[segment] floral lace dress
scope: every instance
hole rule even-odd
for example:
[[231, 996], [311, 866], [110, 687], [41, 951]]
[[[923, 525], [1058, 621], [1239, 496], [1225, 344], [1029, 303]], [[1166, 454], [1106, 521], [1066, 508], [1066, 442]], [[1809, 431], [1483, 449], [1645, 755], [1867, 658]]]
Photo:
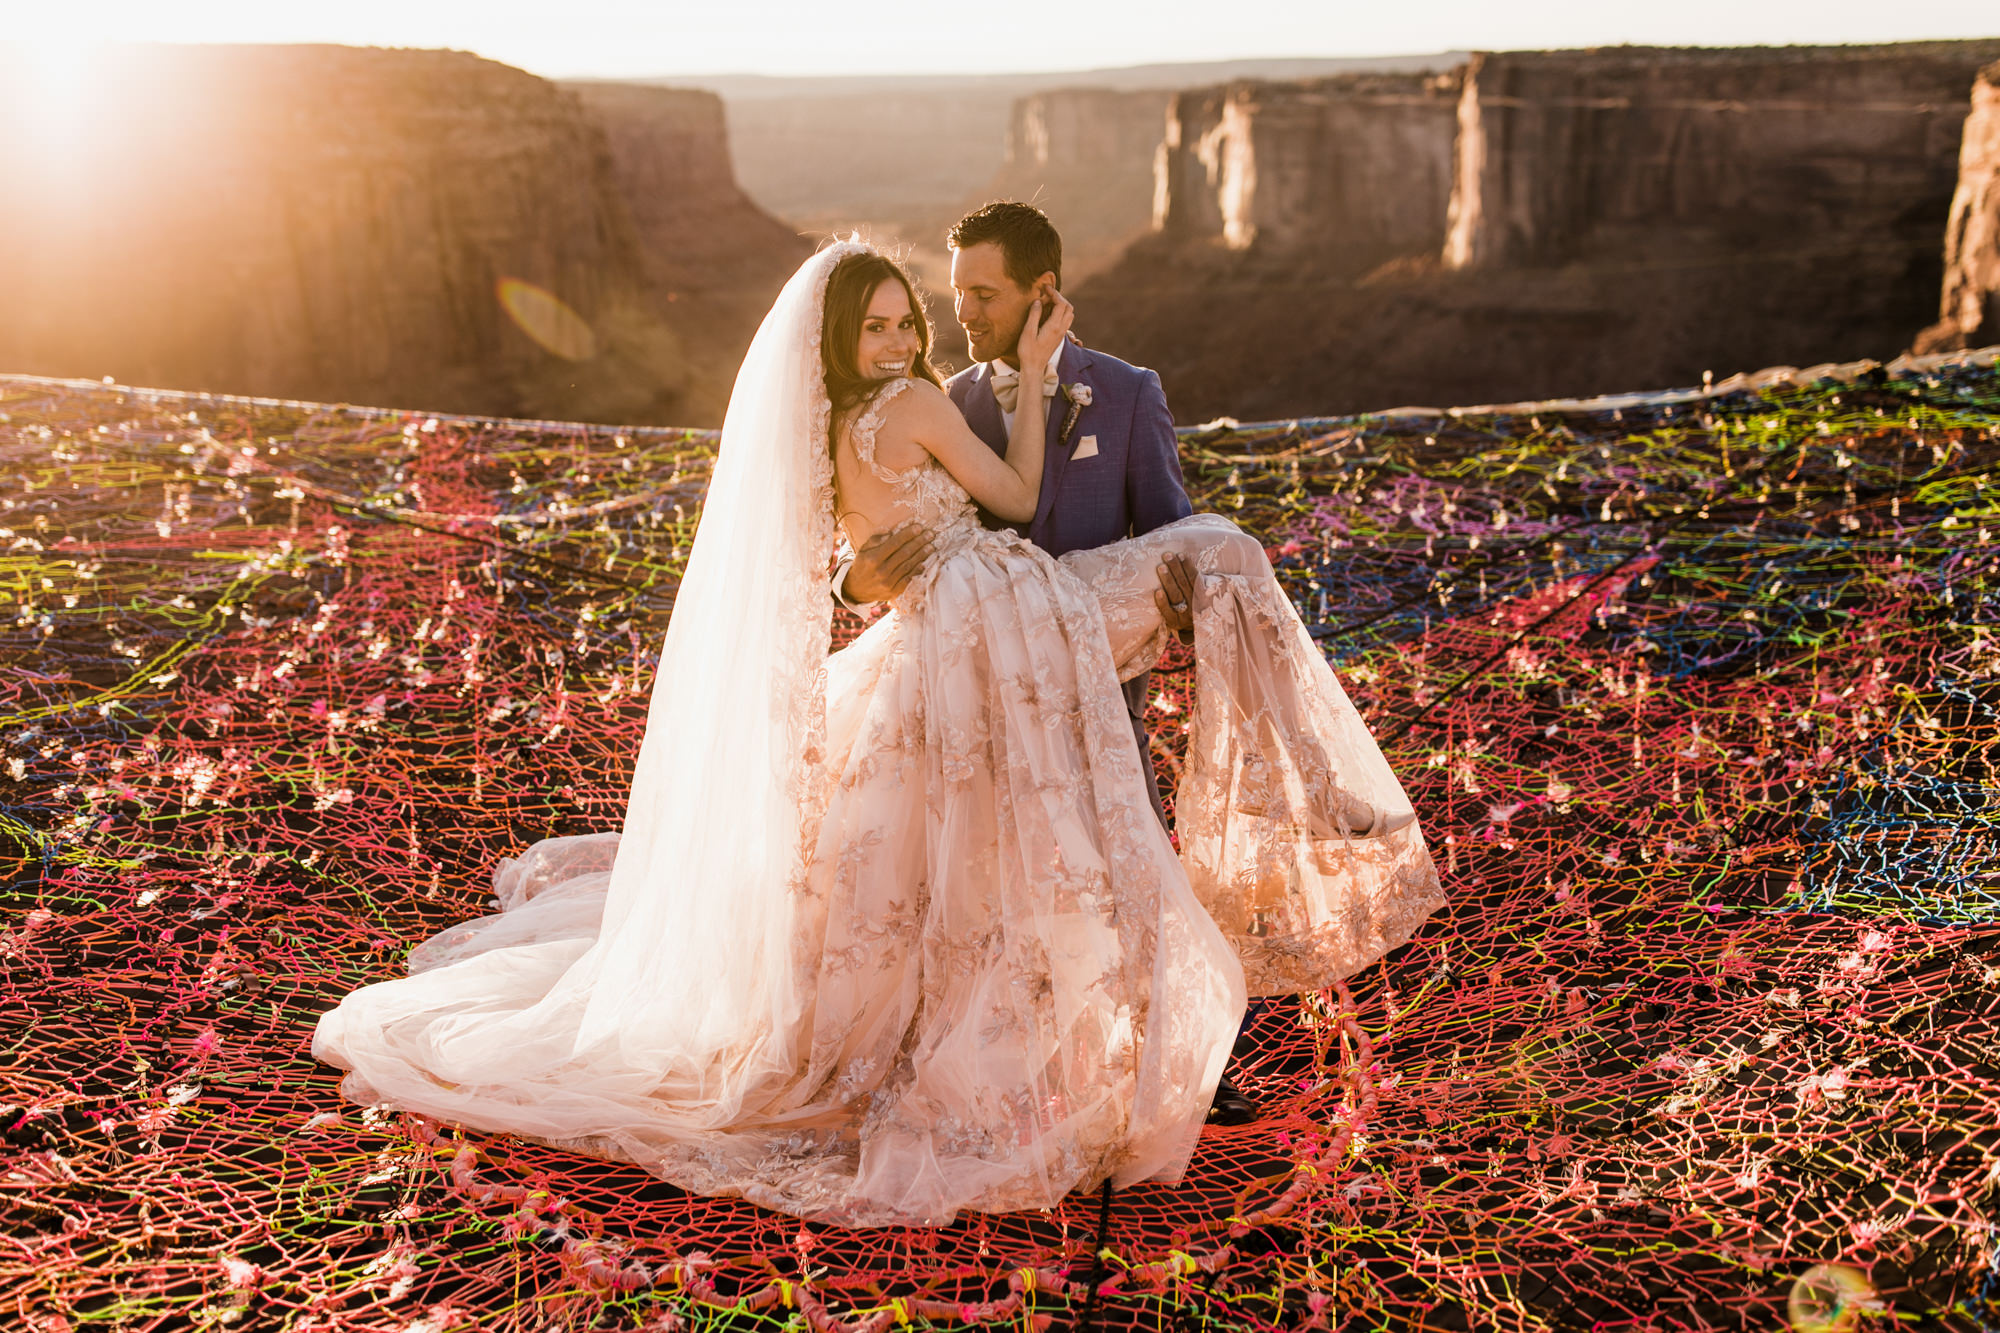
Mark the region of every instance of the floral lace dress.
[[[359, 988], [319, 1020], [314, 1053], [347, 1069], [346, 1093], [639, 1165], [675, 1184], [839, 1225], [943, 1225], [963, 1209], [996, 1212], [1051, 1206], [1072, 1190], [1179, 1176], [1189, 1159], [1250, 993], [1290, 992], [1329, 984], [1400, 944], [1439, 902], [1438, 882], [1404, 794], [1277, 584], [1258, 544], [1222, 518], [1194, 516], [1132, 540], [1055, 559], [1011, 533], [983, 530], [963, 488], [937, 463], [890, 473], [873, 456], [882, 410], [909, 382], [886, 386], [843, 445], [938, 542], [927, 568], [865, 634], [825, 660], [824, 723], [794, 828], [730, 828], [737, 838], [790, 838], [811, 849], [785, 896], [784, 924], [726, 963], [756, 980], [757, 1020], [721, 1044], [695, 1028], [712, 974], [671, 976], [664, 996], [604, 996], [610, 1007], [673, 1004], [638, 1044], [578, 1045], [579, 1015], [597, 991], [620, 833], [542, 840], [495, 872], [500, 912], [446, 929], [411, 951], [410, 976]], [[1118, 683], [1153, 665], [1165, 638], [1152, 600], [1156, 564], [1171, 551], [1194, 562], [1196, 685], [1177, 803], [1179, 853], [1155, 818]], [[716, 794], [711, 817], [732, 818], [727, 792]]]
[[[848, 432], [855, 461], [889, 484], [903, 511], [938, 535], [937, 553], [877, 623], [828, 661], [826, 746], [832, 779], [793, 961], [811, 998], [798, 1078], [672, 1180], [845, 1225], [946, 1222], [956, 1211], [1036, 1209], [1103, 1180], [1176, 1179], [1185, 1167], [1244, 1011], [1246, 968], [1253, 989], [1287, 991], [1327, 984], [1399, 944], [1439, 902], [1437, 881], [1403, 794], [1271, 575], [1260, 546], [1222, 518], [1194, 517], [1134, 540], [1056, 560], [1011, 532], [984, 530], [964, 489], [935, 461], [896, 474], [873, 457], [882, 410], [908, 381], [890, 385]], [[1169, 550], [1188, 554], [1200, 572], [1190, 761], [1179, 794], [1184, 852], [1177, 854], [1153, 813], [1118, 682], [1154, 665], [1165, 635], [1151, 601], [1155, 564]]]

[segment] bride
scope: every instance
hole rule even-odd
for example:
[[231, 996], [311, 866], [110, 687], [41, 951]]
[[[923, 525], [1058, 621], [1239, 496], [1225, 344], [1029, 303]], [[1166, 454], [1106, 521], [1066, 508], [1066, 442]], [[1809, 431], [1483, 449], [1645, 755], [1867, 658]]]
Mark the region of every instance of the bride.
[[[1053, 558], [1011, 532], [982, 528], [974, 502], [1005, 519], [1033, 514], [1043, 469], [1043, 396], [1023, 394], [1004, 461], [966, 428], [927, 365], [929, 330], [898, 265], [850, 241], [820, 251], [793, 276], [762, 325], [738, 375], [704, 512], [665, 640], [622, 833], [545, 840], [497, 869], [499, 910], [417, 944], [406, 976], [356, 989], [318, 1022], [314, 1055], [346, 1070], [345, 1095], [639, 1165], [678, 1185], [840, 1225], [944, 1225], [958, 1212], [1048, 1208], [1073, 1189], [1181, 1176], [1251, 993], [1291, 993], [1332, 983], [1399, 945], [1440, 902], [1438, 882], [1407, 798], [1272, 575], [1260, 545], [1221, 517], [1197, 515], [1114, 545]], [[1152, 809], [1118, 682], [1152, 666], [1165, 642], [1152, 571], [1171, 552], [1194, 565], [1196, 686], [1178, 808], [1178, 856]], [[933, 535], [929, 563], [869, 630], [831, 656], [826, 571], [838, 525], [851, 542], [912, 519]], [[1020, 337], [1021, 364], [1045, 365], [1066, 333], [1071, 307], [1054, 292]]]

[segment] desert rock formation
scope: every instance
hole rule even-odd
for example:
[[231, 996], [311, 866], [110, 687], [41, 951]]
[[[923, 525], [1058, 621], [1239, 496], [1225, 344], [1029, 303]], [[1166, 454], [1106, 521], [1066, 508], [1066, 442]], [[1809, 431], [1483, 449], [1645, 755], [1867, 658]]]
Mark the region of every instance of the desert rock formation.
[[1999, 61], [1983, 70], [1972, 92], [1971, 111], [1964, 124], [1957, 185], [1946, 230], [1945, 271], [1939, 321], [1918, 337], [1917, 352], [1949, 351], [2000, 343], [2000, 65]]
[[1443, 255], [1452, 268], [1497, 268], [1548, 265], [1601, 256], [1687, 262], [1759, 251], [1824, 248], [1853, 263], [1863, 250], [1925, 250], [1937, 241], [1928, 219], [1950, 196], [1968, 88], [1981, 60], [2000, 51], [2000, 43], [1928, 43], [1894, 47], [1692, 50], [1635, 48], [1474, 56], [1465, 79], [1451, 232]]
[[[1582, 51], [1475, 56], [1458, 103], [1454, 184], [1444, 242], [1422, 259], [1417, 235], [1401, 257], [1365, 272], [1328, 254], [1346, 219], [1331, 187], [1290, 225], [1257, 211], [1265, 173], [1257, 122], [1308, 123], [1307, 84], [1267, 85], [1220, 103], [1215, 200], [1169, 177], [1163, 229], [1077, 293], [1079, 319], [1103, 345], [1160, 370], [1182, 420], [1357, 411], [1403, 403], [1505, 401], [1639, 385], [1684, 384], [1764, 365], [1894, 356], [1934, 314], [1944, 231], [1972, 78], [2000, 42], [1950, 42], [1867, 48]], [[1288, 171], [1331, 184], [1342, 167], [1329, 148]], [[1171, 207], [1176, 196], [1190, 201], [1185, 221]]]
[[[719, 92], [728, 107], [730, 140], [738, 177], [757, 204], [805, 230], [864, 225], [920, 242], [940, 217], [947, 221], [989, 194], [997, 173], [1008, 169], [1009, 130], [1020, 120], [1019, 102], [1050, 91], [1069, 89], [1160, 93], [1242, 77], [1301, 78], [1348, 70], [1443, 70], [1464, 60], [1460, 52], [1398, 57], [1255, 59], [1025, 74], [779, 78], [752, 76], [693, 77], [658, 81]], [[1156, 126], [1137, 166], [1149, 170]]]
[[1218, 243], [1238, 251], [1257, 246], [1359, 272], [1395, 256], [1434, 253], [1442, 246], [1451, 191], [1460, 76], [1449, 74], [1361, 74], [1277, 85], [1250, 80], [1175, 96], [1157, 159], [1155, 225], [1168, 239], [1185, 244]]
[[607, 135], [613, 176], [634, 223], [654, 310], [666, 325], [687, 331], [681, 346], [691, 373], [689, 419], [719, 424], [740, 359], [763, 316], [788, 277], [812, 251], [812, 243], [756, 206], [739, 187], [731, 164], [722, 99], [707, 91], [634, 84], [577, 82], [563, 85], [592, 113]]
[[[314, 47], [117, 47], [63, 80], [16, 46], [0, 56], [0, 171], [9, 184], [8, 208], [0, 213], [0, 286], [12, 299], [0, 336], [0, 363], [14, 370], [216, 391], [477, 412], [679, 424], [719, 419], [718, 397], [690, 345], [715, 334], [700, 327], [681, 337], [655, 300], [646, 252], [677, 224], [697, 229], [699, 206], [679, 220], [648, 214], [648, 235], [635, 224], [604, 129], [576, 98], [534, 75], [460, 52]], [[712, 105], [698, 129], [713, 145], [686, 160], [713, 179], [722, 131]]]
[[1063, 235], [1065, 282], [1073, 285], [1109, 263], [1151, 228], [1154, 190], [1154, 154], [1161, 141], [1171, 95], [1165, 91], [1068, 88], [1030, 95], [1014, 102], [1007, 134], [1005, 163], [984, 193], [985, 197], [1031, 200], [1057, 220]]
[[646, 82], [712, 90], [724, 98], [736, 177], [756, 204], [812, 238], [855, 230], [904, 257], [919, 279], [936, 331], [935, 355], [950, 370], [964, 365], [964, 339], [951, 317], [945, 232], [957, 217], [988, 199], [1035, 199], [1050, 211], [1065, 237], [1065, 282], [1072, 286], [1115, 260], [1127, 242], [1148, 234], [1153, 196], [1152, 158], [1161, 137], [1163, 101], [1179, 88], [1243, 77], [1311, 78], [1339, 71], [1439, 71], [1463, 62], [1462, 52], [1395, 57], [1250, 59], [1035, 73], [967, 76], [684, 77]]

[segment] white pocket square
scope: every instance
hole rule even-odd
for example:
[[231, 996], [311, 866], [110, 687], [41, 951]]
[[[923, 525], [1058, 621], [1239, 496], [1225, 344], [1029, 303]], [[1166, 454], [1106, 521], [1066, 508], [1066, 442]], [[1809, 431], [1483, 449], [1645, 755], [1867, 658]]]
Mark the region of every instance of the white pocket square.
[[1096, 435], [1082, 435], [1072, 455], [1072, 461], [1096, 456], [1099, 452]]

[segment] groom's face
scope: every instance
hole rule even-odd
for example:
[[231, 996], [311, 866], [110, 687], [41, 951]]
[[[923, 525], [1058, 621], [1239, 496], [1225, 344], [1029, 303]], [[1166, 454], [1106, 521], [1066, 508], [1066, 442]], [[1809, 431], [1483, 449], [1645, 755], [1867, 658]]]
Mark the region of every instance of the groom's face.
[[1039, 280], [1034, 287], [1020, 287], [1006, 272], [1004, 252], [996, 242], [983, 242], [952, 251], [951, 279], [955, 300], [955, 317], [966, 333], [972, 357], [981, 361], [1003, 360], [1015, 364], [1017, 344], [1029, 309], [1045, 283]]

